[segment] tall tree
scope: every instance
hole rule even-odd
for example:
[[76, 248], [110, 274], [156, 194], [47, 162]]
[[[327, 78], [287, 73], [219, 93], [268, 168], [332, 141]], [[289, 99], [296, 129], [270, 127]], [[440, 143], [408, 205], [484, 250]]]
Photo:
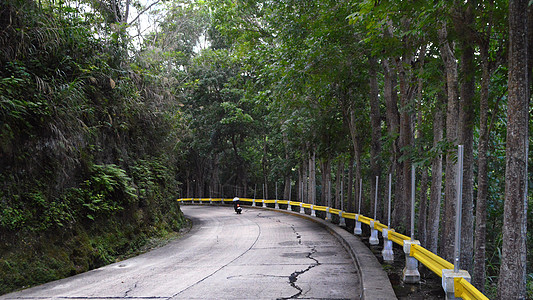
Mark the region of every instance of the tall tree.
[[[457, 145], [459, 111], [458, 82], [458, 69], [453, 44], [449, 41], [447, 23], [441, 22], [439, 30], [439, 40], [441, 44], [440, 48], [441, 56], [444, 62], [446, 74], [447, 98], [446, 125], [446, 139], [449, 144], [455, 146]], [[443, 257], [451, 262], [453, 256], [454, 235], [455, 221], [455, 210], [457, 198], [456, 182], [457, 165], [455, 153], [455, 147], [450, 147], [446, 155], [445, 182], [445, 198], [442, 236], [441, 240], [441, 248]]]
[[528, 0], [509, 0], [509, 59], [507, 128], [506, 153], [505, 192], [503, 234], [502, 257], [498, 287], [498, 295], [500, 299], [526, 299], [526, 271], [527, 209], [527, 186], [528, 142], [529, 98], [528, 67], [528, 4]]
[[[370, 107], [371, 131], [371, 146], [370, 155], [371, 153], [370, 161], [372, 181], [371, 190], [371, 195], [375, 196], [375, 184], [376, 176], [381, 176], [381, 165], [380, 161], [381, 147], [381, 120], [379, 94], [377, 76], [377, 70], [378, 66], [375, 57], [369, 57], [369, 77], [370, 93], [369, 97]], [[378, 200], [377, 202], [378, 207], [376, 208], [377, 214], [377, 218], [382, 220], [382, 211], [383, 207], [382, 202]], [[374, 210], [373, 203], [371, 206], [373, 212]], [[380, 196], [378, 192], [378, 199], [380, 199]]]
[[474, 13], [473, 1], [467, 1], [464, 8], [457, 13], [455, 22], [456, 31], [464, 33], [460, 39], [461, 55], [460, 74], [460, 109], [458, 135], [458, 143], [464, 146], [463, 192], [462, 197], [461, 246], [461, 267], [471, 272], [472, 270], [474, 221], [473, 214], [474, 163], [473, 150], [473, 138], [475, 114], [474, 111], [475, 77], [476, 69], [474, 58], [474, 48], [475, 36], [473, 31]]

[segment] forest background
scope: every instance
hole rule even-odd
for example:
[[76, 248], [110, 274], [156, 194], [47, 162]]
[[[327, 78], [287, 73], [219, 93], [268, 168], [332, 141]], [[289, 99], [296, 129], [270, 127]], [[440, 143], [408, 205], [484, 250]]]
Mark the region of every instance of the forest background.
[[[5, 0], [0, 3], [0, 270], [0, 293], [86, 271], [143, 249], [154, 237], [165, 237], [185, 225], [175, 199], [179, 197], [244, 197], [289, 199], [341, 208], [354, 213], [359, 192], [363, 195], [361, 213], [386, 220], [387, 174], [393, 174], [392, 226], [403, 233], [409, 228], [410, 168], [416, 166], [416, 236], [425, 247], [452, 262], [456, 199], [457, 145], [465, 145], [461, 266], [472, 274], [474, 285], [491, 297], [533, 298], [533, 251], [533, 235], [526, 230], [533, 222], [530, 208], [533, 160], [527, 149], [533, 127], [531, 101], [533, 54], [533, 10], [527, 1], [334, 1], [320, 0], [298, 1], [225, 0], [185, 1], [88, 0], [62, 1]], [[374, 208], [376, 179], [378, 200]]]

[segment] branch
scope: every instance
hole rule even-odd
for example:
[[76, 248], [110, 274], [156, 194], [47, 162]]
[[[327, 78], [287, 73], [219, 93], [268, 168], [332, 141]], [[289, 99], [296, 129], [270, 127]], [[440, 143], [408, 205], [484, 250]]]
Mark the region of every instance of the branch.
[[140, 16], [150, 9], [155, 5], [162, 1], [161, 0], [157, 0], [157, 1], [153, 3], [146, 8], [142, 11], [130, 22], [126, 25], [130, 26], [139, 19]]

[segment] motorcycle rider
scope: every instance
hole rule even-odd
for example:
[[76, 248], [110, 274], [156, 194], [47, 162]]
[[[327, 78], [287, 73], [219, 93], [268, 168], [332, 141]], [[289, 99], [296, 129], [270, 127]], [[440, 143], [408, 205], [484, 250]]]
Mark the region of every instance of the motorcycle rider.
[[235, 212], [238, 212], [238, 208], [240, 207], [240, 199], [237, 197], [236, 196], [233, 200], [233, 204]]

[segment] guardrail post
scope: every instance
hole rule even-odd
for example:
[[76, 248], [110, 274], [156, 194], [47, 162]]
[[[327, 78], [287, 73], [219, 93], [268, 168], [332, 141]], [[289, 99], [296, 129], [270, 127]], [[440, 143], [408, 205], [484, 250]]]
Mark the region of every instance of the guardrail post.
[[382, 252], [383, 259], [385, 262], [392, 263], [394, 260], [394, 255], [392, 241], [388, 239], [388, 234], [390, 231], [394, 231], [394, 229], [383, 229], [382, 233], [383, 237], [383, 244], [384, 244]]
[[327, 207], [326, 210], [326, 219], [324, 220], [328, 221], [332, 221], [332, 216], [330, 212], [330, 207]]
[[452, 269], [443, 269], [442, 272], [442, 286], [446, 294], [446, 299], [461, 299], [455, 297], [455, 288], [454, 279], [460, 277], [464, 278], [469, 282], [471, 282], [471, 278], [469, 273], [465, 270], [460, 270], [456, 272]]
[[[370, 245], [377, 245], [379, 244], [378, 231], [379, 230], [375, 229], [375, 222], [377, 221], [372, 220], [371, 222], [370, 220], [371, 234], [369, 241]], [[378, 220], [377, 222], [379, 222]]]
[[420, 280], [420, 274], [418, 270], [418, 260], [415, 258], [410, 256], [410, 252], [411, 246], [415, 244], [420, 245], [420, 242], [417, 240], [404, 240], [403, 250], [405, 254], [406, 260], [406, 265], [403, 271], [402, 275], [402, 280], [406, 283], [418, 283]]
[[312, 217], [316, 217], [316, 213], [314, 209], [314, 205], [311, 205], [311, 215]]
[[277, 198], [275, 201], [275, 209], [280, 209], [279, 204]]
[[256, 196], [257, 184], [256, 184], [254, 189], [254, 193], [252, 205], [253, 206], [255, 207], [256, 205]]
[[455, 278], [460, 277], [464, 277], [469, 283], [471, 280], [470, 274], [466, 271], [460, 269], [461, 229], [462, 206], [463, 172], [463, 145], [458, 145], [458, 158], [457, 181], [457, 193], [456, 216], [455, 236], [454, 257], [454, 269], [442, 269], [442, 286], [446, 294], [446, 299], [457, 299], [455, 296]]
[[303, 206], [303, 203], [300, 203], [300, 209], [299, 213], [304, 214], [305, 214], [305, 210]]
[[356, 224], [355, 222], [354, 234], [359, 235], [363, 234], [362, 233], [361, 222], [357, 219], [359, 219], [359, 214], [356, 214], [355, 216]]
[[346, 224], [345, 219], [342, 215], [343, 213], [342, 209], [340, 212], [339, 210], [339, 222], [338, 226], [342, 227], [346, 227]]
[[358, 212], [355, 216], [355, 221], [356, 221], [354, 230], [354, 234], [359, 235], [363, 234], [362, 233], [361, 224], [358, 219], [359, 219], [361, 205], [362, 191], [362, 178], [360, 179], [359, 190], [359, 199]]
[[287, 211], [292, 211], [291, 201], [289, 200], [288, 202]]
[[267, 207], [266, 202], [265, 204], [265, 199], [262, 199], [262, 207]]

